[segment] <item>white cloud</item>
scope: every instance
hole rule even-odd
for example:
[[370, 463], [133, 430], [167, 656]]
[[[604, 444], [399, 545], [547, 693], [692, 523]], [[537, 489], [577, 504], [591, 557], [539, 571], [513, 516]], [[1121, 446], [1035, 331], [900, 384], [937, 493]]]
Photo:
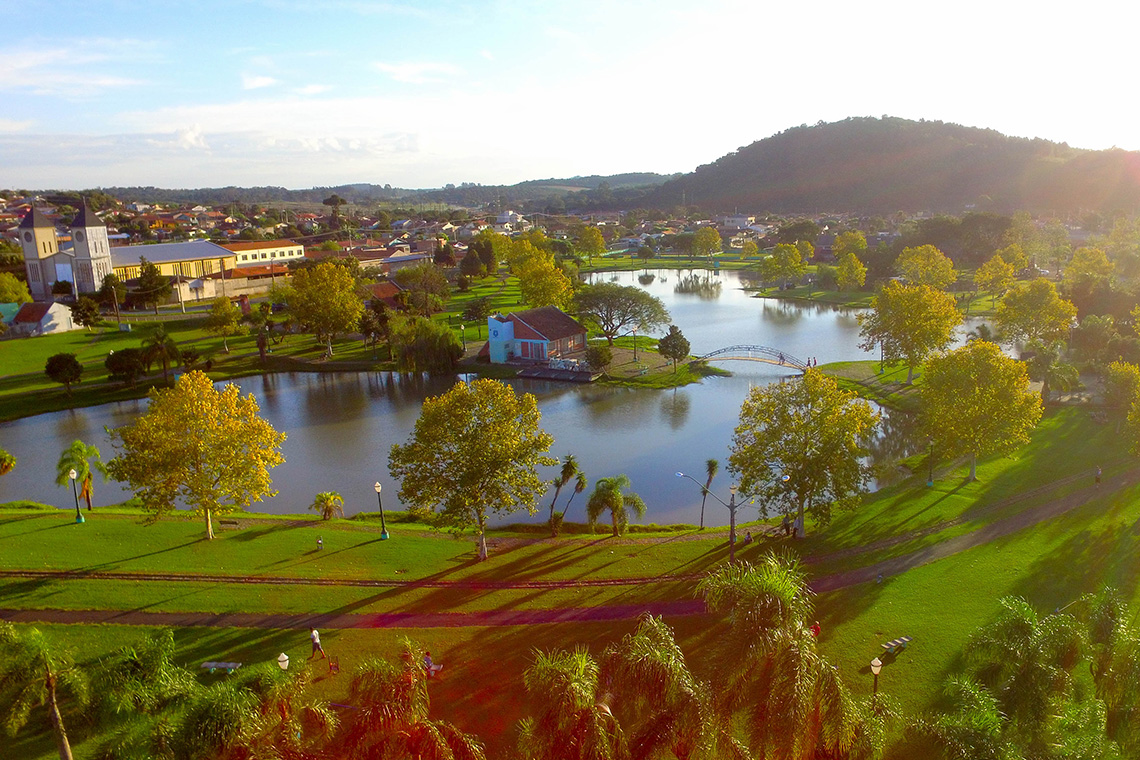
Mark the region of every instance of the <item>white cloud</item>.
[[273, 86], [278, 84], [278, 80], [268, 76], [246, 74], [242, 73], [242, 88], [246, 90], [258, 89]]
[[327, 91], [331, 88], [327, 85], [311, 84], [293, 90], [298, 94], [307, 96], [319, 94]]
[[392, 79], [398, 82], [413, 84], [422, 84], [439, 82], [451, 76], [461, 73], [460, 69], [450, 64], [439, 62], [411, 62], [393, 63], [375, 62], [374, 66], [377, 70], [390, 75]]
[[479, 50], [479, 55], [485, 59], [489, 61], [494, 61], [495, 57], [493, 53], [487, 49]]
[[144, 80], [109, 73], [102, 69], [148, 58], [153, 47], [147, 43], [135, 40], [76, 39], [63, 46], [48, 46], [36, 43], [27, 44], [23, 47], [4, 50], [0, 58], [0, 91], [24, 91], [39, 95], [61, 95], [75, 97], [87, 97], [109, 89], [126, 88], [143, 84]]
[[5, 118], [0, 118], [0, 133], [7, 132], [18, 132], [25, 131], [35, 123], [34, 120], [17, 120]]

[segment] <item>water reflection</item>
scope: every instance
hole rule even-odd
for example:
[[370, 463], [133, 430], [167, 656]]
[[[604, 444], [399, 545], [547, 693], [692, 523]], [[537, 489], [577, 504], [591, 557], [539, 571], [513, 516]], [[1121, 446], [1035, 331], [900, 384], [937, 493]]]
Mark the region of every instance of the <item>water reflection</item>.
[[680, 389], [674, 389], [670, 391], [663, 391], [660, 406], [662, 416], [673, 430], [681, 429], [687, 422], [691, 406], [691, 401], [687, 392]]
[[674, 293], [685, 295], [696, 295], [703, 300], [715, 300], [720, 297], [723, 285], [719, 279], [712, 279], [708, 276], [690, 275], [680, 279], [674, 287]]

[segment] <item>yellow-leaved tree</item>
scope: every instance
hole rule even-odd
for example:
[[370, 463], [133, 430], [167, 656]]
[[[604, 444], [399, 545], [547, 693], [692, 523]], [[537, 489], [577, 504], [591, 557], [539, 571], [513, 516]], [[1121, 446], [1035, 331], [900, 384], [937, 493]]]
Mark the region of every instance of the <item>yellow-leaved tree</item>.
[[392, 445], [389, 460], [390, 474], [401, 482], [400, 500], [416, 509], [437, 511], [439, 522], [458, 531], [473, 526], [478, 533], [480, 561], [488, 557], [485, 534], [488, 513], [508, 514], [522, 508], [533, 514], [537, 511], [537, 501], [548, 485], [538, 474], [535, 467], [555, 465], [558, 461], [546, 455], [554, 438], [539, 427], [540, 414], [533, 394], [517, 395], [513, 388], [497, 380], [481, 379], [470, 383], [460, 382], [444, 395], [426, 399], [410, 439], [403, 445]]
[[107, 466], [114, 479], [127, 483], [141, 500], [152, 521], [177, 508], [179, 502], [205, 518], [207, 538], [213, 539], [212, 517], [237, 510], [274, 495], [268, 470], [284, 462], [280, 448], [286, 437], [258, 415], [259, 407], [252, 394], [242, 397], [237, 386], [230, 384], [219, 390], [203, 372], [191, 371], [182, 376], [173, 388], [152, 391], [147, 411], [135, 422], [109, 431], [118, 454]]

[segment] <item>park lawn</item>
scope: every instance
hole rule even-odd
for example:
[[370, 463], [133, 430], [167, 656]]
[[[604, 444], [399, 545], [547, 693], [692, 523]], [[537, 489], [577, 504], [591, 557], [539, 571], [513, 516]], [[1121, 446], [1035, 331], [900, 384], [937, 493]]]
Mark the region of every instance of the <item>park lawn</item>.
[[919, 390], [922, 384], [923, 366], [915, 366], [911, 384], [906, 384], [908, 372], [906, 363], [887, 364], [880, 370], [880, 362], [872, 361], [830, 362], [819, 367], [822, 372], [835, 378], [840, 387], [887, 407], [916, 412], [920, 405]]
[[817, 286], [800, 285], [792, 288], [782, 289], [776, 286], [761, 288], [749, 289], [756, 297], [792, 300], [805, 300], [829, 304], [846, 308], [869, 308], [874, 297], [874, 292], [852, 291], [838, 291], [822, 290]]

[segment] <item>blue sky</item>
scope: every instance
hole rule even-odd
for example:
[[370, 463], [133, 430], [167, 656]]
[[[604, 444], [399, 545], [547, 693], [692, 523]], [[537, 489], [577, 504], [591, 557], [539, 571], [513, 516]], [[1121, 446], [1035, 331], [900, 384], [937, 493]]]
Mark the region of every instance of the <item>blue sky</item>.
[[791, 126], [868, 115], [936, 119], [1094, 148], [1140, 149], [1134, 37], [1140, 13], [1136, 6], [1103, 2], [1056, 5], [998, 0], [959, 3], [869, 2], [600, 1], [562, 2], [368, 2], [364, 0], [246, 0], [171, 2], [36, 0], [8, 9], [0, 51], [0, 186], [38, 189], [125, 185], [180, 187], [272, 184], [293, 188], [359, 182], [423, 188], [463, 182], [512, 183], [528, 179], [636, 171], [683, 172]]

